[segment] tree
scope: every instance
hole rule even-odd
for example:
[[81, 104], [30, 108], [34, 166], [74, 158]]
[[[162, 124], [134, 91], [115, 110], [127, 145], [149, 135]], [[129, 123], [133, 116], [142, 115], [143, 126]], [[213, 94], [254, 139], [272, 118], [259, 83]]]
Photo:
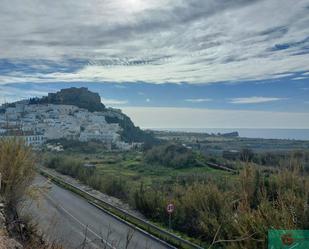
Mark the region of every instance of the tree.
[[245, 162], [251, 162], [254, 156], [254, 154], [252, 150], [247, 148], [246, 148], [242, 149], [242, 150], [240, 154], [240, 159]]

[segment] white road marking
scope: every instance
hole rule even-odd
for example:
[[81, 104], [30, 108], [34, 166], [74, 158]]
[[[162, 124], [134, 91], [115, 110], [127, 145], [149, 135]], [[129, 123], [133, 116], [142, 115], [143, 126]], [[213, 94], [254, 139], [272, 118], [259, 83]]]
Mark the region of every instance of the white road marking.
[[56, 208], [60, 208], [61, 209], [74, 220], [80, 225], [85, 228], [89, 231], [95, 236], [99, 239], [103, 241], [106, 245], [113, 249], [118, 249], [115, 247], [99, 235], [86, 225], [79, 220], [79, 219], [74, 216], [60, 204], [53, 198], [50, 195], [44, 194], [55, 204]]

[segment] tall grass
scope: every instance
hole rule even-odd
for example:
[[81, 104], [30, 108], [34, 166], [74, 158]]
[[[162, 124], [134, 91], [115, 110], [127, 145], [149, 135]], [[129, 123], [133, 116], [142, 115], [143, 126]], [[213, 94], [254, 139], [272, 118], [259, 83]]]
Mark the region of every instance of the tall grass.
[[129, 187], [126, 182], [117, 176], [109, 177], [100, 174], [98, 170], [87, 171], [79, 162], [72, 158], [54, 158], [48, 162], [47, 166], [54, 168], [60, 172], [76, 177], [85, 183], [101, 191], [128, 201], [149, 219], [168, 225], [168, 215], [166, 211], [166, 206], [169, 202], [173, 202], [176, 208], [172, 216], [172, 228], [199, 239], [214, 248], [243, 249], [267, 248], [267, 230], [272, 229], [309, 229], [309, 179], [299, 163], [291, 160], [286, 167], [266, 175], [256, 167], [249, 164], [242, 169], [239, 174], [223, 181], [211, 177], [204, 181], [184, 181], [165, 184], [157, 184], [145, 187], [142, 183], [138, 189]]
[[22, 199], [24, 195], [31, 183], [34, 177], [35, 173], [35, 158], [32, 152], [30, 147], [26, 146], [23, 141], [15, 138], [10, 139], [0, 139], [0, 172], [2, 176], [1, 193], [4, 197], [7, 203], [7, 208], [12, 208], [16, 207], [17, 203]]
[[134, 199], [136, 207], [149, 218], [154, 219], [167, 225], [168, 218], [165, 209], [167, 203], [171, 201], [175, 204], [176, 208], [173, 214], [173, 228], [184, 232], [211, 244], [225, 248], [266, 248], [267, 236], [268, 229], [309, 229], [309, 210], [308, 206], [309, 198], [309, 181], [308, 176], [301, 175], [299, 171], [294, 169], [285, 169], [268, 177], [263, 176], [258, 169], [248, 165], [241, 172], [237, 181], [227, 187], [213, 181], [202, 183], [195, 183], [188, 185], [176, 185], [171, 188], [152, 188], [144, 189], [143, 185], [135, 194]]
[[79, 179], [79, 180], [95, 189], [113, 196], [117, 197], [121, 199], [127, 199], [128, 195], [128, 188], [126, 184], [125, 180], [119, 177], [110, 177], [100, 174], [95, 168], [84, 167], [81, 161], [70, 156], [50, 156], [45, 161], [45, 166], [54, 169], [59, 172]]
[[[41, 236], [39, 236], [37, 228], [31, 227], [30, 223], [25, 222], [24, 218], [20, 218], [17, 213], [17, 208], [21, 201], [24, 201], [24, 197], [34, 189], [30, 187], [35, 175], [35, 165], [36, 159], [31, 147], [25, 145], [24, 141], [17, 138], [13, 138], [9, 139], [0, 139], [0, 172], [2, 177], [0, 194], [4, 197], [6, 204], [6, 214], [7, 222], [9, 222], [8, 231], [13, 238], [18, 236], [18, 241], [22, 243], [24, 249], [65, 249], [62, 246], [54, 243], [48, 243], [43, 240]], [[21, 224], [23, 224], [24, 229], [21, 229]], [[8, 242], [9, 244], [13, 242]]]

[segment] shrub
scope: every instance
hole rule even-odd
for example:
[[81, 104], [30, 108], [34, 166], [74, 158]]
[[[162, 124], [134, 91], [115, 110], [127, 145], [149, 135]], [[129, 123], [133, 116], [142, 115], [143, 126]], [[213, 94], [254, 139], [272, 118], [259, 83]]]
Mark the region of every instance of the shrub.
[[102, 178], [101, 179], [101, 191], [104, 192], [109, 195], [122, 199], [127, 199], [128, 195], [128, 187], [124, 179], [120, 177], [104, 177]]
[[160, 164], [167, 167], [176, 168], [180, 168], [193, 167], [204, 166], [203, 160], [205, 159], [200, 155], [195, 152], [181, 145], [175, 144], [166, 144], [164, 145], [156, 146], [146, 152], [145, 157], [145, 162], [153, 164]]
[[167, 224], [168, 218], [165, 209], [167, 202], [172, 201], [176, 207], [173, 215], [173, 228], [179, 230], [204, 241], [220, 247], [233, 249], [240, 248], [267, 248], [266, 242], [268, 229], [309, 229], [309, 211], [308, 207], [309, 193], [309, 181], [308, 176], [301, 175], [296, 169], [285, 169], [268, 177], [263, 176], [254, 166], [246, 166], [240, 173], [237, 180], [232, 184], [213, 181], [199, 182], [174, 186], [170, 188], [162, 186], [158, 188], [153, 187], [146, 189], [142, 186], [134, 193], [134, 201], [136, 208], [149, 218]]
[[30, 185], [34, 177], [35, 173], [35, 159], [33, 154], [31, 148], [25, 145], [23, 141], [13, 138], [15, 139], [0, 139], [0, 172], [2, 176], [1, 191], [7, 203], [8, 208], [15, 208], [18, 202], [20, 201]]

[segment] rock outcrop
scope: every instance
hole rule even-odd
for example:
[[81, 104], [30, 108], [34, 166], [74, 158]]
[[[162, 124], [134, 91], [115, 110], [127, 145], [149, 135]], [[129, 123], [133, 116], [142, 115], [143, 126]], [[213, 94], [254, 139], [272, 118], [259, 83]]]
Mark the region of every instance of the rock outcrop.
[[86, 109], [91, 112], [98, 111], [103, 111], [105, 110], [105, 106], [101, 103], [101, 99], [100, 94], [89, 91], [88, 88], [82, 87], [81, 88], [71, 87], [72, 88], [62, 89], [55, 93], [49, 93], [48, 96], [44, 97], [40, 99], [30, 99], [30, 104], [51, 104], [72, 105], [77, 106], [77, 107]]
[[23, 247], [21, 244], [14, 239], [10, 238], [7, 231], [5, 214], [4, 211], [4, 206], [3, 201], [2, 203], [0, 198], [0, 249], [22, 249]]

